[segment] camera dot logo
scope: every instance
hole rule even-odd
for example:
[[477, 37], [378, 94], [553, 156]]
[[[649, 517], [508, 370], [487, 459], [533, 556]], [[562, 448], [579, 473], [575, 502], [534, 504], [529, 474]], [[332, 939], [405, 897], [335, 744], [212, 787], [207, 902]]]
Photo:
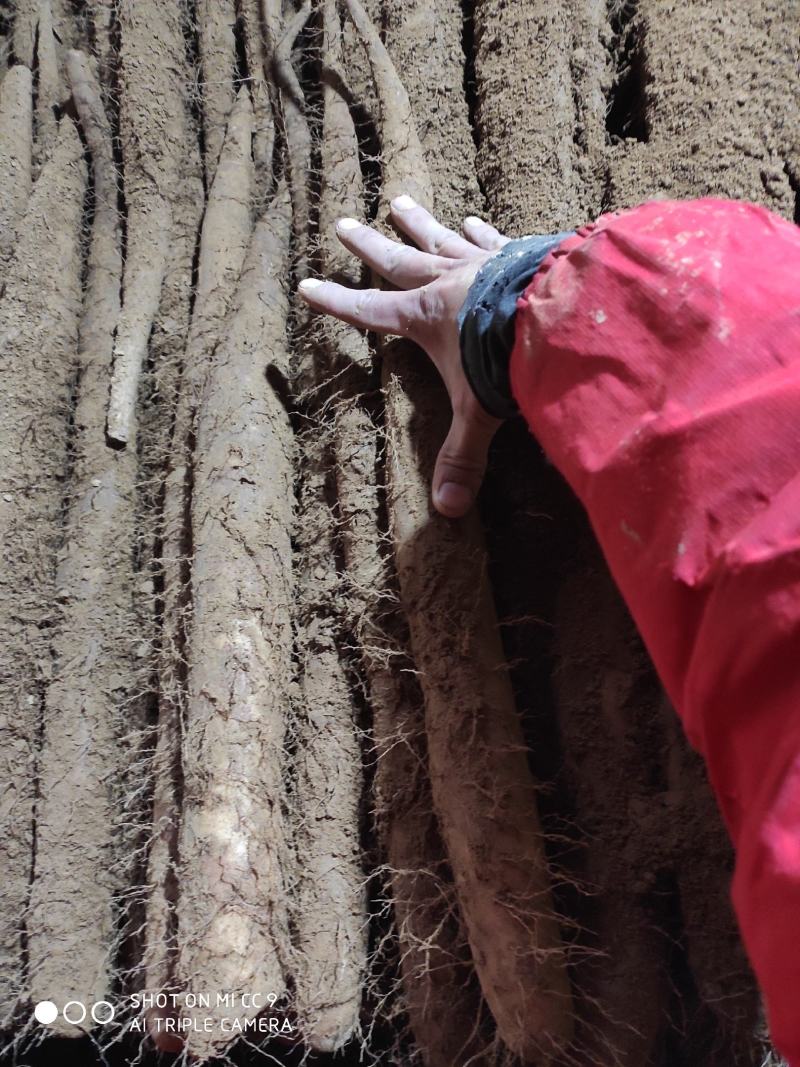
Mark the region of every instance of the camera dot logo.
[[[106, 1000], [101, 1000], [92, 1004], [88, 1013], [86, 1005], [80, 1001], [70, 1000], [64, 1005], [62, 1014], [65, 1021], [76, 1026], [84, 1022], [89, 1014], [93, 1023], [104, 1025], [113, 1022], [116, 1013], [114, 1006]], [[34, 1018], [43, 1025], [49, 1025], [53, 1023], [59, 1014], [56, 1004], [51, 1001], [41, 1001], [34, 1006]]]
[[38, 1022], [44, 1025], [48, 1025], [55, 1021], [58, 1015], [58, 1010], [56, 1005], [51, 1001], [46, 1000], [36, 1003], [34, 1010], [34, 1016]]

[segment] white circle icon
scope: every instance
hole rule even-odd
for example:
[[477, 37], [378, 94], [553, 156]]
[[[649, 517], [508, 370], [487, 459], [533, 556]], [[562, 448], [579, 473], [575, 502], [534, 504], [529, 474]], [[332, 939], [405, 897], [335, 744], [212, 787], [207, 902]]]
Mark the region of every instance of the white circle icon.
[[[112, 1004], [104, 999], [93, 1004], [91, 1010], [91, 1017], [94, 1022], [100, 1024], [107, 1024], [113, 1021], [115, 1014], [115, 1010]], [[105, 1017], [101, 1017], [99, 1011], [101, 1007], [108, 1010]]]
[[[64, 1005], [63, 1014], [65, 1020], [74, 1025], [78, 1025], [84, 1021], [87, 1013], [85, 1005], [79, 1001], [73, 1000], [68, 1002]], [[74, 1017], [75, 1013], [67, 1013], [73, 1005], [78, 1009], [80, 1014]]]
[[46, 1000], [36, 1003], [34, 1010], [34, 1016], [38, 1022], [44, 1025], [49, 1025], [58, 1017], [58, 1010], [56, 1004], [51, 1001]]

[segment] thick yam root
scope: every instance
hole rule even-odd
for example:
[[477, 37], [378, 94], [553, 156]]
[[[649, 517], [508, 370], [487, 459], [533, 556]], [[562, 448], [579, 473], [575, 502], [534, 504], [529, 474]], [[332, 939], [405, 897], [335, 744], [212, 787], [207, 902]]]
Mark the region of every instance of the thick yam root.
[[[430, 512], [429, 491], [436, 445], [444, 438], [445, 395], [428, 367], [421, 368], [416, 354], [395, 352], [384, 378], [389, 438], [389, 503], [402, 600], [408, 618], [412, 648], [424, 695], [432, 795], [447, 849], [481, 987], [504, 1043], [518, 1056], [540, 1063], [548, 1062], [572, 1037], [573, 1011], [559, 929], [552, 910], [548, 870], [538, 818], [536, 796], [526, 758], [526, 750], [505, 666], [486, 573], [485, 553], [476, 515], [453, 524]], [[439, 576], [432, 588], [430, 574]]]
[[17, 236], [18, 226], [26, 207], [31, 190], [32, 174], [32, 77], [29, 68], [17, 64], [6, 73], [0, 86], [0, 188], [4, 189], [0, 202], [0, 286], [3, 279], [4, 265], [11, 253]]
[[236, 20], [233, 0], [199, 0], [197, 8], [204, 138], [205, 142], [205, 164], [206, 180], [209, 187], [213, 180], [222, 147], [229, 114], [234, 100], [233, 84], [236, 73], [236, 54], [233, 28]]
[[[356, 708], [342, 652], [343, 617], [337, 603], [342, 581], [337, 569], [335, 519], [327, 498], [332, 486], [333, 442], [339, 440], [327, 401], [343, 384], [326, 356], [324, 343], [308, 345], [309, 425], [299, 439], [302, 477], [296, 533], [298, 587], [296, 596], [301, 695], [294, 728], [297, 753], [294, 807], [296, 848], [299, 861], [294, 911], [296, 1007], [305, 1041], [315, 1051], [333, 1051], [345, 1045], [358, 1026], [362, 984], [367, 967], [366, 950], [367, 917], [359, 834], [359, 811], [362, 787], [361, 751], [357, 735]], [[344, 185], [354, 202], [360, 182], [352, 126], [346, 106], [330, 87], [325, 87], [321, 155], [323, 182], [319, 219], [323, 231], [322, 250], [326, 269], [333, 267], [333, 217]], [[325, 13], [327, 40], [336, 31], [336, 11], [330, 3]]]
[[[535, 791], [525, 757], [525, 746], [503, 659], [486, 573], [485, 553], [476, 516], [451, 524], [431, 512], [429, 493], [435, 448], [445, 435], [440, 412], [446, 411], [446, 399], [406, 344], [384, 349], [383, 376], [388, 436], [388, 503], [402, 599], [409, 623], [412, 650], [424, 693], [432, 792], [483, 992], [494, 1016], [501, 1038], [515, 1054], [545, 1062], [569, 1042], [572, 1032], [572, 1005], [559, 929], [552, 910], [548, 871], [536, 811]], [[347, 0], [347, 9], [367, 48], [380, 104], [384, 164], [383, 203], [401, 191], [430, 203], [430, 182], [405, 91], [384, 46], [358, 0]], [[432, 588], [430, 574], [440, 578]]]
[[[180, 783], [180, 720], [184, 685], [183, 650], [175, 647], [176, 620], [181, 617], [184, 586], [185, 512], [184, 485], [162, 480], [172, 440], [181, 363], [185, 352], [194, 292], [194, 263], [204, 204], [202, 166], [196, 132], [186, 123], [179, 143], [181, 183], [174, 201], [173, 245], [149, 348], [153, 363], [153, 404], [145, 409], [139, 448], [144, 476], [141, 524], [152, 533], [146, 542], [142, 568], [163, 586], [160, 627], [153, 612], [143, 620], [142, 627], [147, 646], [161, 651], [154, 659], [158, 680], [158, 719], [155, 750], [151, 771], [153, 786], [150, 847], [148, 856], [146, 917], [140, 987], [148, 991], [173, 990], [177, 944], [175, 861], [177, 857]], [[156, 1029], [159, 1012], [149, 1018], [151, 1037], [163, 1051], [177, 1051], [183, 1043], [174, 1033]]]
[[239, 11], [243, 26], [245, 55], [249, 77], [249, 85], [254, 111], [253, 157], [256, 170], [256, 188], [255, 203], [260, 210], [263, 206], [267, 195], [273, 189], [273, 155], [275, 135], [274, 121], [270, 97], [271, 83], [267, 81], [267, 52], [262, 25], [260, 0], [239, 0]]
[[[571, 15], [566, 4], [553, 4], [546, 0], [503, 6], [493, 0], [477, 0], [475, 7], [475, 70], [478, 93], [477, 124], [480, 135], [477, 163], [479, 180], [489, 194], [493, 222], [505, 233], [556, 232], [576, 223], [575, 206], [578, 183], [574, 154], [575, 115], [569, 61], [571, 50]], [[535, 92], [531, 91], [532, 72], [536, 72]]]
[[[67, 58], [68, 77], [94, 168], [95, 208], [79, 347], [80, 383], [76, 412], [71, 497], [57, 583], [61, 611], [54, 646], [55, 677], [47, 690], [39, 769], [40, 799], [37, 808], [37, 848], [28, 925], [32, 999], [36, 1001], [52, 996], [92, 1003], [108, 996], [114, 935], [113, 893], [128, 884], [121, 878], [131, 859], [123, 856], [124, 867], [114, 861], [121, 812], [114, 809], [109, 783], [118, 783], [122, 768], [119, 750], [124, 745], [126, 702], [130, 700], [135, 681], [131, 643], [126, 620], [131, 618], [133, 563], [135, 454], [107, 447], [104, 424], [122, 269], [121, 244], [111, 132], [100, 99], [100, 92], [83, 53], [71, 52]], [[58, 1018], [55, 1029], [74, 1037], [84, 1031]]]
[[[183, 746], [184, 804], [180, 849], [180, 979], [189, 989], [196, 985], [238, 993], [282, 994], [288, 950], [287, 904], [289, 860], [284, 821], [285, 718], [292, 687], [292, 639], [290, 611], [293, 592], [290, 535], [293, 513], [293, 436], [287, 413], [264, 375], [264, 357], [280, 353], [286, 344], [289, 215], [286, 197], [278, 197], [256, 228], [227, 334], [213, 355], [197, 421], [197, 457], [191, 515], [195, 554], [192, 571], [193, 614], [188, 649], [189, 674], [186, 730]], [[198, 1056], [208, 1055], [230, 1039], [217, 1032], [191, 1035], [188, 1047]], [[236, 1006], [243, 1019], [258, 1013], [259, 1008]]]
[[3, 360], [4, 402], [0, 411], [0, 445], [3, 473], [0, 497], [0, 542], [4, 547], [0, 599], [0, 757], [9, 781], [0, 828], [0, 857], [4, 874], [0, 896], [0, 1018], [6, 1019], [23, 987], [22, 950], [31, 871], [37, 751], [41, 722], [42, 687], [50, 668], [45, 623], [51, 620], [55, 594], [55, 565], [63, 479], [66, 473], [69, 393], [76, 362], [81, 292], [80, 236], [86, 181], [83, 147], [71, 119], [63, 119], [52, 155], [37, 181], [19, 229], [20, 236], [9, 269], [0, 309], [0, 350]]
[[[212, 350], [220, 341], [223, 323], [241, 271], [251, 231], [252, 164], [250, 157], [252, 111], [247, 90], [243, 87], [231, 112], [228, 130], [203, 221], [193, 314], [187, 337], [172, 437], [172, 452], [166, 477], [161, 560], [164, 587], [158, 735], [154, 760], [153, 842], [149, 859], [151, 892], [148, 900], [145, 963], [146, 988], [152, 992], [171, 986], [174, 978], [178, 888], [175, 872], [178, 831], [178, 783], [181, 773], [180, 750], [186, 697], [185, 678], [186, 634], [190, 610], [190, 533], [187, 529], [187, 514], [190, 504], [192, 449], [197, 407]], [[187, 254], [181, 273], [174, 279], [175, 294], [165, 293], [183, 310], [190, 297], [193, 236], [190, 229], [184, 234]], [[158, 384], [169, 402], [178, 387], [176, 357], [170, 346]], [[152, 1019], [151, 1033], [160, 1047], [169, 1039], [158, 1016]], [[164, 308], [166, 322], [172, 321]]]
[[39, 168], [50, 155], [57, 133], [58, 125], [54, 109], [62, 102], [62, 91], [56, 42], [53, 27], [52, 9], [50, 0], [40, 0], [39, 15], [37, 31], [37, 71], [35, 164]]
[[299, 552], [297, 601], [301, 699], [294, 727], [296, 747], [295, 838], [299, 864], [294, 914], [296, 932], [295, 975], [297, 1011], [306, 1042], [317, 1051], [333, 1051], [343, 1046], [357, 1028], [363, 976], [366, 970], [366, 908], [358, 829], [362, 779], [360, 746], [356, 734], [356, 709], [339, 649], [341, 621], [335, 607], [340, 581], [335, 564], [334, 519], [325, 496], [330, 454], [323, 425], [315, 423], [301, 439], [304, 484], [300, 495], [296, 539]]
[[178, 166], [186, 117], [188, 75], [178, 7], [172, 0], [155, 0], [145, 6], [135, 0], [121, 0], [119, 11], [121, 39], [120, 70], [120, 134], [125, 173], [125, 191], [128, 214], [127, 245], [123, 284], [123, 305], [116, 336], [106, 432], [113, 441], [125, 445], [131, 433], [141, 372], [167, 266], [173, 230], [173, 199], [181, 177]]

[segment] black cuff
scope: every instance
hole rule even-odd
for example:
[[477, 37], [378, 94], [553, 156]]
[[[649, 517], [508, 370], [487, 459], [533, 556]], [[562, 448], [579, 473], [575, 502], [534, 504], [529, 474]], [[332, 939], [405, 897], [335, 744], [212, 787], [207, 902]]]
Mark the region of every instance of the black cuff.
[[510, 241], [495, 255], [487, 261], [475, 277], [457, 317], [462, 363], [466, 377], [478, 400], [488, 413], [499, 418], [511, 417], [519, 412], [511, 393], [509, 377], [509, 360], [514, 341], [514, 321], [517, 300], [548, 253], [575, 231], [568, 231], [553, 235], [532, 235]]

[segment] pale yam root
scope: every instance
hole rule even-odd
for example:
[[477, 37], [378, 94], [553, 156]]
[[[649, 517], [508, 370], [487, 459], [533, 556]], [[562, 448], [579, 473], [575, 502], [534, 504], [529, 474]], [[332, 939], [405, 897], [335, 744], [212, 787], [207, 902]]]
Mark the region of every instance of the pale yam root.
[[237, 9], [243, 22], [244, 43], [254, 115], [253, 155], [256, 173], [256, 186], [255, 203], [260, 210], [263, 206], [267, 195], [273, 187], [273, 158], [275, 130], [270, 93], [270, 84], [267, 80], [267, 54], [261, 18], [260, 0], [238, 0]]
[[363, 979], [366, 971], [366, 907], [363, 872], [360, 861], [359, 810], [362, 785], [361, 754], [356, 731], [356, 709], [341, 654], [341, 621], [336, 605], [340, 583], [335, 560], [334, 519], [325, 496], [330, 460], [329, 438], [320, 419], [311, 413], [310, 424], [300, 439], [302, 479], [295, 538], [298, 556], [296, 604], [301, 695], [294, 722], [296, 784], [293, 799], [294, 834], [298, 863], [293, 901], [293, 920], [296, 931], [294, 962], [296, 1009], [305, 1041], [316, 1051], [334, 1051], [342, 1047], [357, 1029]]
[[[182, 658], [170, 644], [171, 624], [180, 611], [185, 517], [182, 485], [162, 482], [171, 445], [181, 362], [186, 347], [193, 290], [193, 266], [204, 205], [202, 167], [196, 130], [186, 121], [179, 141], [181, 183], [174, 200], [172, 248], [149, 348], [153, 363], [153, 402], [142, 411], [143, 431], [138, 439], [142, 474], [140, 524], [152, 534], [141, 545], [141, 573], [151, 573], [149, 585], [163, 584], [160, 628], [154, 611], [142, 619], [142, 631], [146, 644], [154, 650], [161, 646], [159, 654], [152, 657], [158, 676], [158, 722], [151, 774], [153, 785], [152, 833], [147, 866], [148, 889], [143, 956], [137, 987], [153, 991], [173, 988], [176, 952], [176, 884], [174, 866], [177, 850], [180, 778], [180, 720], [184, 680]], [[164, 1051], [181, 1047], [172, 1034], [156, 1033], [153, 1041]]]
[[80, 236], [86, 181], [83, 147], [72, 120], [64, 119], [51, 157], [33, 189], [10, 264], [0, 308], [0, 348], [5, 399], [0, 410], [0, 543], [3, 547], [0, 587], [0, 765], [7, 785], [0, 828], [0, 858], [4, 875], [0, 892], [0, 1017], [5, 1025], [23, 987], [22, 945], [31, 871], [37, 751], [43, 689], [50, 667], [45, 624], [50, 619], [55, 596], [55, 569], [63, 480], [66, 472], [70, 387], [75, 368], [81, 292]]
[[[290, 949], [287, 913], [290, 866], [285, 820], [285, 719], [293, 688], [291, 609], [293, 594], [291, 547], [294, 441], [287, 413], [265, 375], [265, 360], [285, 361], [288, 302], [289, 201], [280, 193], [256, 227], [226, 333], [212, 356], [197, 422], [197, 456], [191, 514], [195, 554], [192, 571], [193, 612], [188, 647], [188, 702], [183, 750], [184, 804], [181, 829], [180, 978], [186, 987], [282, 995]], [[208, 1055], [231, 1039], [218, 1031], [190, 1036], [187, 1046], [198, 1056]], [[233, 1013], [245, 1019], [261, 1011], [262, 1004], [250, 1009], [237, 1002]]]
[[57, 121], [54, 108], [61, 103], [63, 94], [60, 77], [56, 41], [53, 30], [53, 14], [50, 0], [39, 0], [39, 14], [37, 32], [37, 85], [35, 123], [36, 134], [34, 152], [34, 163], [38, 169], [49, 156], [57, 134]]
[[[452, 524], [431, 511], [430, 490], [435, 447], [443, 438], [447, 398], [420, 365], [420, 354], [404, 344], [385, 346], [383, 371], [388, 439], [388, 503], [402, 597], [425, 701], [429, 764], [432, 792], [481, 986], [503, 1040], [515, 1054], [544, 1063], [572, 1039], [573, 1011], [560, 933], [553, 909], [535, 793], [525, 754], [525, 745], [505, 665], [487, 575], [482, 533], [476, 514]], [[383, 213], [394, 195], [405, 191], [423, 203], [431, 201], [430, 182], [406, 92], [378, 35], [358, 0], [346, 0], [348, 11], [367, 48], [380, 104], [384, 172]]]
[[483, 212], [483, 198], [478, 186], [475, 169], [475, 144], [470, 127], [464, 84], [464, 56], [462, 44], [465, 15], [459, 0], [384, 0], [384, 41], [396, 69], [403, 72], [403, 80], [408, 87], [413, 113], [426, 117], [419, 130], [421, 144], [425, 154], [433, 190], [432, 208], [440, 220], [458, 229], [465, 216]]
[[[476, 121], [480, 134], [477, 162], [478, 177], [488, 197], [494, 224], [511, 234], [555, 232], [584, 220], [575, 219], [576, 191], [580, 183], [574, 159], [575, 116], [569, 62], [571, 51], [571, 12], [566, 4], [554, 4], [544, 0], [504, 7], [492, 0], [475, 0], [475, 70], [478, 94]], [[532, 72], [536, 72], [536, 91], [531, 93]]]
[[199, 0], [197, 7], [203, 125], [205, 144], [205, 169], [207, 185], [212, 183], [224, 139], [228, 117], [234, 100], [234, 79], [236, 75], [236, 61], [234, 31], [236, 16], [233, 0]]
[[147, 6], [135, 0], [121, 0], [119, 7], [121, 42], [120, 67], [120, 136], [125, 172], [125, 192], [128, 216], [127, 247], [123, 283], [123, 304], [115, 340], [114, 361], [107, 420], [108, 437], [122, 445], [128, 442], [136, 405], [141, 371], [165, 275], [173, 228], [172, 202], [181, 177], [178, 172], [181, 138], [186, 122], [188, 72], [186, 67], [179, 6], [172, 0], [153, 0]]
[[[192, 446], [196, 409], [209, 356], [220, 339], [222, 326], [238, 280], [251, 231], [252, 166], [249, 155], [253, 113], [246, 88], [242, 88], [231, 112], [228, 130], [203, 219], [193, 314], [186, 339], [181, 372], [178, 368], [180, 335], [162, 334], [161, 330], [174, 330], [176, 310], [185, 330], [190, 294], [195, 227], [200, 215], [190, 198], [176, 204], [176, 219], [185, 219], [182, 232], [183, 254], [180, 269], [165, 287], [164, 326], [156, 329], [155, 340], [162, 347], [163, 364], [156, 377], [164, 406], [175, 413], [165, 485], [160, 564], [164, 587], [161, 632], [159, 719], [154, 762], [153, 839], [149, 859], [149, 885], [144, 972], [146, 989], [156, 991], [172, 986], [177, 948], [176, 933], [178, 888], [175, 871], [178, 838], [181, 724], [185, 714], [185, 654], [186, 628], [190, 609], [188, 556], [192, 545], [187, 529], [190, 494]], [[198, 173], [199, 157], [193, 155], [196, 193], [203, 195]], [[152, 1026], [157, 1044], [165, 1036]], [[161, 448], [167, 449], [167, 435], [163, 432]]]
[[117, 0], [88, 0], [87, 6], [94, 43], [94, 53], [97, 60], [99, 80], [104, 93], [113, 82], [116, 59], [113, 36], [115, 11]]
[[8, 69], [0, 86], [0, 187], [4, 191], [0, 201], [0, 286], [2, 283], [5, 265], [15, 243], [19, 223], [29, 199], [32, 180], [32, 76], [29, 68], [21, 64]]
[[35, 62], [36, 30], [39, 15], [38, 0], [14, 0], [13, 7], [13, 51], [17, 61], [32, 70]]
[[[57, 582], [61, 611], [53, 647], [55, 676], [47, 689], [39, 771], [40, 798], [36, 808], [37, 846], [28, 923], [30, 986], [33, 1000], [54, 999], [59, 1007], [72, 998], [89, 1004], [108, 996], [114, 943], [113, 894], [123, 887], [127, 856], [120, 865], [115, 834], [120, 817], [111, 800], [122, 769], [120, 752], [135, 676], [129, 630], [132, 609], [135, 453], [110, 449], [105, 442], [104, 422], [122, 270], [121, 237], [116, 198], [117, 188], [110, 129], [95, 81], [84, 54], [70, 51], [65, 62], [73, 96], [93, 163], [95, 208], [78, 353], [80, 369], [70, 499]], [[65, 1022], [60, 1015], [53, 1028], [66, 1035], [79, 1036], [85, 1029]]]
[[[327, 497], [331, 477], [335, 432], [324, 404], [337, 383], [326, 358], [326, 348], [310, 335], [304, 379], [308, 386], [305, 416], [308, 422], [299, 439], [302, 478], [296, 526], [297, 639], [301, 692], [293, 727], [296, 750], [296, 782], [293, 800], [294, 835], [298, 864], [292, 910], [295, 929], [294, 969], [296, 1008], [305, 1041], [315, 1051], [335, 1051], [346, 1043], [358, 1027], [361, 989], [366, 970], [366, 938], [367, 920], [363, 871], [360, 860], [359, 811], [362, 787], [361, 751], [356, 732], [356, 707], [342, 655], [342, 616], [337, 604], [341, 583], [337, 568], [335, 522]], [[321, 148], [323, 173], [330, 175], [332, 155], [349, 150], [345, 165], [358, 167], [354, 143], [339, 144], [341, 133], [348, 131], [329, 114], [330, 92], [326, 87], [324, 125]], [[330, 228], [331, 187], [327, 184], [322, 194], [321, 225]], [[332, 247], [330, 237], [324, 242], [326, 251]]]
[[[292, 203], [294, 246], [294, 272], [298, 278], [305, 277], [308, 271], [309, 205], [308, 187], [310, 172], [311, 136], [305, 113], [305, 97], [291, 61], [291, 52], [297, 37], [307, 22], [311, 9], [310, 0], [304, 0], [298, 11], [288, 14], [282, 20], [280, 0], [262, 0], [265, 25], [267, 30], [273, 76], [279, 90], [280, 112], [286, 143], [286, 164]], [[295, 315], [306, 316], [305, 305], [296, 304]]]
[[[346, 620], [361, 652], [368, 699], [372, 708], [375, 756], [376, 826], [389, 870], [403, 981], [403, 998], [414, 1037], [428, 1067], [446, 1067], [469, 1060], [480, 1052], [475, 1033], [481, 998], [473, 978], [468, 946], [442, 869], [445, 862], [427, 779], [422, 699], [403, 673], [398, 639], [386, 629], [396, 606], [390, 602], [390, 578], [378, 526], [377, 429], [360, 396], [359, 379], [371, 362], [367, 340], [360, 332], [335, 319], [321, 322], [318, 343], [327, 356], [325, 392], [331, 399], [326, 411], [331, 420], [336, 486], [341, 524], [340, 540], [346, 567]], [[320, 265], [323, 275], [358, 285], [358, 269], [335, 235], [335, 220], [342, 216], [363, 217], [363, 191], [356, 136], [348, 106], [335, 86], [325, 83], [319, 209]], [[334, 0], [328, 0], [323, 9], [326, 62], [336, 69], [341, 65], [340, 30]]]

